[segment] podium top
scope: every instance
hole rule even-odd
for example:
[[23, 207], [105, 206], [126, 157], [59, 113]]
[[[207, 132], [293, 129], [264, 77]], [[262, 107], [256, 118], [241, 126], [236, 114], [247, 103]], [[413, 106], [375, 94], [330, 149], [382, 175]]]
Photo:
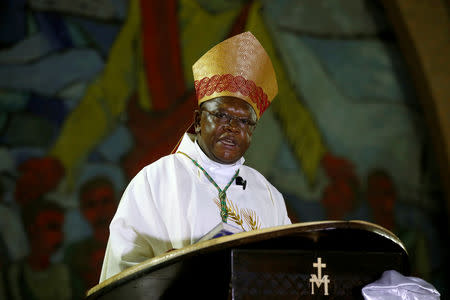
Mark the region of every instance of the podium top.
[[[407, 254], [406, 248], [395, 234], [381, 226], [369, 222], [357, 220], [350, 221], [326, 221], [308, 222], [265, 228], [247, 232], [243, 232], [217, 238], [190, 245], [183, 248], [174, 250], [146, 260], [141, 263], [127, 269], [106, 280], [90, 289], [87, 293], [88, 298], [95, 298], [96, 294], [100, 294], [121, 284], [127, 281], [162, 267], [176, 262], [193, 255], [203, 254], [252, 244], [281, 238], [300, 237], [305, 238], [314, 243], [318, 243], [325, 237], [336, 233], [337, 232], [352, 234], [356, 232], [362, 232], [377, 243], [380, 241], [386, 241], [388, 246], [387, 251], [399, 251]], [[373, 245], [360, 245], [367, 251]], [[354, 245], [345, 245], [353, 249]], [[356, 241], [356, 245], [364, 241]]]

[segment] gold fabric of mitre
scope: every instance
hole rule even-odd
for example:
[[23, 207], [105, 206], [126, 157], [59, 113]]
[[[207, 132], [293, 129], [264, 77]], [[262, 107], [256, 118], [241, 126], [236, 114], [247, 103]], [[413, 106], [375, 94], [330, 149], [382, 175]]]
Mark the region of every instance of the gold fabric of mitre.
[[263, 47], [250, 31], [234, 36], [218, 44], [212, 48], [199, 59], [193, 66], [193, 74], [196, 85], [205, 77], [211, 78], [215, 75], [223, 75], [230, 74], [235, 77], [241, 76], [247, 80], [251, 81], [265, 93], [268, 101], [261, 111], [253, 98], [248, 95], [243, 95], [239, 90], [235, 91], [231, 90], [212, 89], [213, 92], [209, 95], [204, 95], [201, 99], [197, 93], [198, 105], [203, 102], [221, 96], [233, 96], [242, 99], [252, 105], [259, 119], [262, 114], [276, 95], [278, 90], [275, 72], [270, 59]]

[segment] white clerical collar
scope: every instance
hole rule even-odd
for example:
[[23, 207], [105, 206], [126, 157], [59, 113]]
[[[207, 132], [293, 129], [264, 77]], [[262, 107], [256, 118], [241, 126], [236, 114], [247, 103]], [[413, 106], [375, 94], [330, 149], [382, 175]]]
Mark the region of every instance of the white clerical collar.
[[193, 141], [188, 134], [185, 134], [178, 150], [185, 152], [199, 163], [218, 184], [227, 184], [234, 175], [237, 170], [243, 165], [245, 159], [242, 157], [236, 162], [232, 164], [222, 164], [214, 161], [209, 158], [201, 149], [196, 140]]

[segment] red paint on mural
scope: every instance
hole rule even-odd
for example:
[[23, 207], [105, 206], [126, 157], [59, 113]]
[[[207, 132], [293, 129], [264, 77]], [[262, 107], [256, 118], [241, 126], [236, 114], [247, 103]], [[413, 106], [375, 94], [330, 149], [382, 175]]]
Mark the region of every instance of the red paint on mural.
[[45, 157], [41, 158], [33, 158], [26, 161], [20, 165], [19, 170], [21, 174], [16, 183], [15, 192], [15, 198], [18, 203], [22, 205], [26, 205], [50, 191], [56, 187], [64, 174], [64, 169], [59, 160], [51, 157]]
[[395, 186], [393, 181], [387, 172], [383, 170], [372, 170], [368, 176], [367, 181], [367, 199], [372, 211], [374, 221], [378, 224], [388, 229], [393, 230], [395, 225], [394, 207], [397, 197]]
[[324, 206], [327, 218], [333, 220], [342, 220], [350, 212], [355, 208], [358, 198], [357, 200], [359, 185], [355, 172], [353, 164], [345, 158], [335, 156], [329, 152], [324, 155], [322, 160], [322, 164], [330, 181], [323, 193], [322, 199], [321, 201]]

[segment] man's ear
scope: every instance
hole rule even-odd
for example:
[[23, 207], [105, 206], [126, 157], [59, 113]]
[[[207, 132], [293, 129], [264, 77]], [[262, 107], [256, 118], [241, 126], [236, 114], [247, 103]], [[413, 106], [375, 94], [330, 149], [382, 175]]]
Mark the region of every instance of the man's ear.
[[201, 111], [199, 110], [195, 110], [194, 115], [194, 129], [196, 134], [199, 134], [201, 130], [201, 124], [200, 126], [201, 117]]

